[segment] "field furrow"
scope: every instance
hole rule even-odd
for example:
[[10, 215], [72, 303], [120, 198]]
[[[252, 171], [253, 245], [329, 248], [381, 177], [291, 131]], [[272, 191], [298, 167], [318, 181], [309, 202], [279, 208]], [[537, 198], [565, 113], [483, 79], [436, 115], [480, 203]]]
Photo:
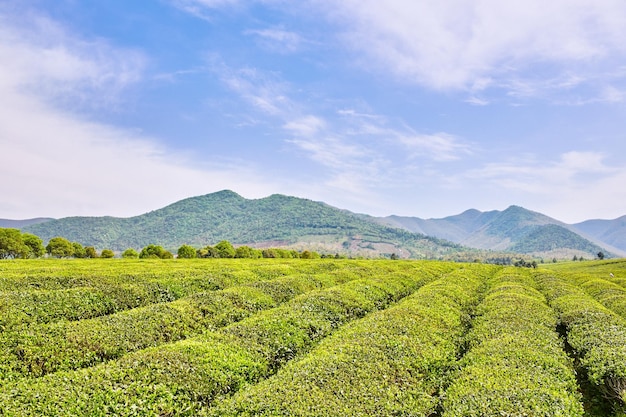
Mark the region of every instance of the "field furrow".
[[572, 363], [564, 350], [563, 343], [557, 332], [557, 315], [547, 304], [544, 296], [535, 289], [535, 284], [528, 270], [507, 268], [493, 278], [486, 297], [476, 310], [477, 316], [468, 337], [468, 351], [460, 362], [460, 369], [446, 391], [443, 406], [442, 417], [516, 416], [573, 417], [583, 415], [583, 408]]
[[394, 415], [415, 416], [431, 415], [439, 403], [438, 393], [451, 367], [455, 364], [468, 322], [467, 318], [471, 308], [475, 305], [487, 277], [500, 268], [477, 265], [469, 265], [420, 288], [416, 293], [390, 308], [373, 313], [342, 328], [323, 342], [300, 360], [292, 362], [270, 378], [217, 402], [213, 408], [203, 410], [203, 415], [218, 416], [388, 416]]
[[568, 343], [571, 347], [579, 368], [591, 385], [596, 388], [597, 395], [601, 399], [613, 401], [616, 406], [623, 405], [626, 400], [626, 320], [605, 307], [575, 284], [575, 280], [565, 278], [555, 274], [543, 272], [536, 276], [541, 290], [546, 296], [551, 306], [558, 314], [561, 323], [564, 327]]
[[229, 288], [225, 290], [198, 293], [169, 303], [155, 304], [93, 319], [74, 321], [62, 321], [41, 325], [20, 326], [0, 334], [0, 380], [25, 376], [30, 377], [39, 377], [52, 372], [83, 368], [120, 357], [130, 352], [193, 336], [207, 330], [213, 330], [243, 319], [260, 311], [275, 307], [303, 293], [336, 285], [355, 278], [328, 274], [282, 277], [267, 281], [259, 281]]
[[210, 404], [216, 396], [237, 391], [242, 384], [255, 382], [272, 374], [291, 359], [308, 351], [316, 344], [342, 325], [376, 310], [387, 306], [457, 266], [451, 263], [396, 263], [387, 269], [378, 268], [372, 277], [354, 280], [342, 285], [301, 295], [281, 306], [260, 313], [217, 331], [209, 331], [200, 336], [139, 351], [102, 365], [77, 371], [57, 372], [38, 379], [22, 379], [0, 388], [0, 414], [13, 416], [44, 415], [194, 415], [198, 407]]

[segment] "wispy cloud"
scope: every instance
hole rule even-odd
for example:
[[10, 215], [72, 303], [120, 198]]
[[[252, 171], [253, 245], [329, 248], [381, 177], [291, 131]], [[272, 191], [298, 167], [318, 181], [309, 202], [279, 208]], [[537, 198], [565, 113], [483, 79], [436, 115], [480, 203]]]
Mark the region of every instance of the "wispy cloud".
[[261, 47], [272, 52], [283, 54], [287, 54], [297, 52], [307, 43], [298, 33], [286, 30], [280, 27], [272, 28], [256, 30], [247, 30], [245, 34], [253, 36], [256, 38]]
[[626, 180], [626, 169], [622, 166], [610, 165], [607, 161], [608, 156], [601, 152], [572, 151], [561, 154], [557, 159], [550, 161], [543, 161], [530, 157], [495, 163], [488, 163], [483, 168], [472, 170], [464, 174], [467, 179], [478, 182], [491, 184], [497, 192], [513, 196], [519, 193], [528, 201], [533, 201], [535, 209], [548, 213], [569, 213], [569, 218], [562, 216], [559, 220], [579, 221], [589, 217], [591, 212], [595, 217], [601, 217], [606, 213], [623, 212], [623, 201], [626, 201], [626, 191], [620, 184]]
[[[84, 40], [73, 37], [62, 27], [55, 22], [44, 16], [30, 14], [16, 19], [5, 15], [0, 15], [0, 59], [3, 63], [0, 73], [0, 85], [24, 93], [35, 94], [42, 98], [80, 107], [89, 106], [116, 106], [120, 94], [127, 88], [141, 81], [147, 60], [140, 51], [116, 48], [101, 40]], [[28, 30], [20, 29], [22, 19], [29, 19]]]
[[274, 191], [261, 182], [252, 165], [241, 161], [217, 160], [208, 165], [202, 166], [185, 153], [167, 148], [156, 138], [150, 137], [132, 129], [122, 129], [92, 120], [65, 102], [105, 100], [100, 105], [111, 106], [111, 100], [123, 102], [126, 88], [142, 81], [145, 61], [142, 53], [116, 47], [100, 40], [82, 39], [45, 16], [29, 15], [32, 25], [20, 26], [22, 16], [9, 15], [0, 8], [0, 93], [4, 104], [0, 117], [0, 177], [10, 180], [0, 182], [0, 195], [11, 197], [0, 199], [0, 216], [8, 218], [24, 218], [40, 216], [97, 215], [111, 215], [124, 216], [140, 214], [182, 198], [230, 187], [250, 196], [262, 196]]
[[[363, 58], [360, 63], [365, 66], [377, 65], [379, 69], [390, 72], [405, 81], [436, 89], [459, 89], [475, 93], [487, 89], [510, 89], [516, 94], [529, 96], [538, 93], [547, 83], [553, 92], [587, 86], [598, 75], [605, 75], [617, 66], [626, 64], [626, 8], [617, 0], [602, 0], [591, 2], [580, 0], [557, 0], [549, 2], [534, 0], [513, 4], [496, 0], [445, 2], [415, 2], [407, 0], [390, 0], [384, 3], [373, 0], [347, 0], [340, 3], [331, 0], [316, 2], [328, 11], [328, 16], [343, 25], [344, 38]], [[591, 84], [597, 90], [607, 86]], [[476, 105], [483, 101], [470, 100]], [[490, 82], [481, 84], [485, 78]]]

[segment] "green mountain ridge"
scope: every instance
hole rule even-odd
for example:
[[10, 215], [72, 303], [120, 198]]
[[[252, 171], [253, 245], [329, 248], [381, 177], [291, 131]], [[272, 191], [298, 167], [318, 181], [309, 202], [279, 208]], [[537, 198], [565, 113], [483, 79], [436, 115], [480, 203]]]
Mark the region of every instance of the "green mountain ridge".
[[560, 257], [577, 255], [587, 257], [594, 256], [601, 251], [607, 254], [622, 256], [626, 255], [626, 247], [615, 247], [607, 243], [597, 236], [577, 230], [576, 225], [568, 225], [550, 217], [518, 206], [513, 205], [502, 211], [481, 212], [473, 209], [457, 215], [439, 219], [427, 219], [393, 216], [377, 219], [380, 223], [402, 227], [410, 231], [425, 232], [429, 235], [447, 239], [465, 246], [485, 250], [508, 251], [539, 256], [551, 256], [557, 253]]
[[[378, 218], [333, 207], [325, 203], [277, 194], [259, 199], [247, 199], [230, 190], [184, 199], [157, 210], [129, 218], [106, 217], [70, 217], [59, 219], [33, 219], [3, 223], [37, 235], [46, 241], [55, 236], [62, 236], [74, 241], [100, 249], [107, 248], [119, 251], [129, 248], [139, 249], [149, 244], [159, 244], [170, 250], [175, 250], [183, 244], [201, 247], [227, 239], [236, 245], [247, 245], [255, 247], [285, 247], [299, 250], [310, 249], [326, 253], [338, 253], [361, 256], [388, 256], [393, 253], [405, 258], [449, 258], [454, 254], [488, 253], [492, 251], [525, 254], [538, 257], [591, 257], [601, 251], [610, 256], [626, 256], [626, 216], [612, 221], [595, 220], [574, 225], [569, 225], [539, 213], [514, 205], [502, 211], [467, 210], [461, 214], [440, 219], [394, 216]], [[610, 237], [616, 246], [607, 243], [603, 238]]]
[[326, 252], [341, 252], [353, 255], [374, 256], [395, 253], [402, 257], [431, 258], [462, 250], [457, 244], [364, 220], [361, 216], [332, 207], [324, 203], [276, 194], [262, 199], [248, 200], [231, 191], [224, 190], [219, 192], [182, 200], [158, 210], [130, 218], [98, 217], [70, 217], [24, 227], [23, 230], [37, 235], [46, 241], [55, 236], [59, 236], [98, 248], [108, 248], [118, 251], [131, 247], [140, 248], [153, 243], [175, 251], [182, 243], [200, 247], [213, 244], [226, 239], [236, 245], [248, 245], [258, 247], [275, 246], [297, 248], [309, 248]]

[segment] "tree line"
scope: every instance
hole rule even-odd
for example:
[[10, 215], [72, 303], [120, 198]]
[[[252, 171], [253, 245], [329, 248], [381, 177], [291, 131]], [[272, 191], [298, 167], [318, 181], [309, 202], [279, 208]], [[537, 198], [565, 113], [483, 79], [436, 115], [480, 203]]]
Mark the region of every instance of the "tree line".
[[[85, 246], [62, 237], [53, 237], [44, 247], [42, 239], [35, 235], [27, 233], [22, 233], [19, 229], [7, 228], [0, 228], [0, 259], [21, 259], [38, 258], [46, 256], [57, 258], [112, 258], [116, 255], [111, 249], [103, 249], [99, 254], [94, 246]], [[229, 241], [223, 240], [213, 246], [209, 245], [198, 249], [186, 244], [179, 247], [175, 257], [185, 259], [196, 258], [248, 258], [252, 259], [267, 258], [292, 258], [313, 259], [331, 257], [340, 259], [341, 255], [321, 255], [314, 251], [306, 250], [300, 251], [277, 248], [258, 249], [243, 245], [235, 248]], [[174, 259], [173, 253], [156, 244], [150, 244], [138, 251], [130, 247], [121, 253], [121, 257], [129, 259], [135, 258], [142, 259]]]

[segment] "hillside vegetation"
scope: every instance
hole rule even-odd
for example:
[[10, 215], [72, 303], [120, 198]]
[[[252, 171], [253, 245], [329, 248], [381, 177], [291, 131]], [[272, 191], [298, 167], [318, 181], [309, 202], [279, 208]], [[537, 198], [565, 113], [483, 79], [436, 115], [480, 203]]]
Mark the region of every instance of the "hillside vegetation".
[[91, 246], [121, 251], [127, 248], [139, 248], [156, 243], [173, 251], [184, 243], [200, 247], [226, 240], [234, 244], [260, 247], [275, 246], [312, 249], [322, 252], [338, 252], [369, 256], [395, 253], [402, 257], [434, 257], [460, 250], [460, 246], [446, 241], [366, 221], [356, 215], [318, 202], [280, 195], [276, 195], [256, 200], [248, 200], [229, 190], [187, 199], [161, 209], [139, 216], [128, 218], [98, 217], [71, 217], [25, 227], [21, 230], [35, 234], [46, 240], [59, 236]]

